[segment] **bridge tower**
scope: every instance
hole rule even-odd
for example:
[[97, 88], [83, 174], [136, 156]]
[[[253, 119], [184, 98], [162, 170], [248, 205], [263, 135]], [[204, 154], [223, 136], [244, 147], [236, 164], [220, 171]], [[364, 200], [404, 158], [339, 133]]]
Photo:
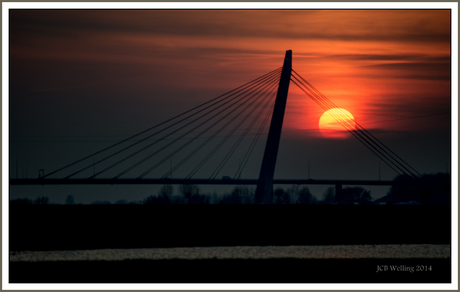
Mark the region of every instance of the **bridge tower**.
[[275, 167], [278, 151], [287, 98], [290, 81], [292, 65], [292, 50], [287, 50], [285, 57], [283, 67], [280, 79], [275, 105], [272, 117], [264, 154], [261, 168], [255, 196], [255, 204], [271, 204], [273, 201], [273, 180]]

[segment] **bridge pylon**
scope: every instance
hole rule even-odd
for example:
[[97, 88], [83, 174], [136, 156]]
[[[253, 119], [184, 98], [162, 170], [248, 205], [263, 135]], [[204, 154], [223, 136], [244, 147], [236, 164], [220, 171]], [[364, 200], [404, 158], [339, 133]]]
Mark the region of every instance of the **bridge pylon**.
[[287, 98], [291, 75], [292, 67], [292, 51], [287, 49], [285, 57], [274, 108], [262, 163], [255, 196], [255, 204], [271, 204], [273, 201], [273, 180], [275, 168], [279, 145]]

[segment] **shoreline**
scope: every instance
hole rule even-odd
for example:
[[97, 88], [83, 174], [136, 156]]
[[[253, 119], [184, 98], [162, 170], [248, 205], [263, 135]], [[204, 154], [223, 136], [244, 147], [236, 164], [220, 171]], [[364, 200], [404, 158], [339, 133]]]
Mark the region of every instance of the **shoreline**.
[[228, 246], [206, 247], [160, 248], [125, 249], [68, 250], [46, 251], [32, 251], [10, 252], [10, 262], [32, 262], [55, 261], [112, 261], [135, 260], [192, 260], [215, 259], [223, 260], [234, 259], [280, 259], [284, 258], [303, 259], [387, 259], [409, 259], [413, 258], [438, 259], [449, 259], [451, 254], [451, 245], [416, 244], [398, 245], [392, 245], [335, 245], [313, 246]]

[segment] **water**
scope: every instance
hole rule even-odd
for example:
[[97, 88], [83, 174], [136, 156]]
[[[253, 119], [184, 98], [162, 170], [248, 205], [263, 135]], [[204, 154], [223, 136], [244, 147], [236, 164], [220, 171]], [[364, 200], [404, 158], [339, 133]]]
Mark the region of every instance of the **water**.
[[403, 245], [335, 245], [313, 246], [239, 246], [217, 247], [199, 247], [165, 248], [119, 249], [79, 250], [55, 251], [32, 251], [10, 252], [10, 261], [64, 261], [87, 260], [91, 261], [98, 260], [116, 261], [130, 259], [149, 259], [153, 260], [166, 259], [259, 259], [282, 258], [321, 259], [349, 259], [372, 258], [450, 258], [451, 250], [450, 245], [422, 244], [405, 244]]

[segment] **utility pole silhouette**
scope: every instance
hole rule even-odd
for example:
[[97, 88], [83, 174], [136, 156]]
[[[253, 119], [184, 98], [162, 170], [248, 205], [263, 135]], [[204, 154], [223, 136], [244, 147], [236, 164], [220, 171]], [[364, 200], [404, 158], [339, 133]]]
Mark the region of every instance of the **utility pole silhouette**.
[[261, 168], [255, 196], [255, 204], [271, 204], [273, 201], [273, 180], [275, 167], [278, 151], [281, 133], [285, 110], [292, 69], [292, 50], [287, 50], [285, 57], [282, 72], [280, 79], [275, 105], [272, 117], [264, 154]]

